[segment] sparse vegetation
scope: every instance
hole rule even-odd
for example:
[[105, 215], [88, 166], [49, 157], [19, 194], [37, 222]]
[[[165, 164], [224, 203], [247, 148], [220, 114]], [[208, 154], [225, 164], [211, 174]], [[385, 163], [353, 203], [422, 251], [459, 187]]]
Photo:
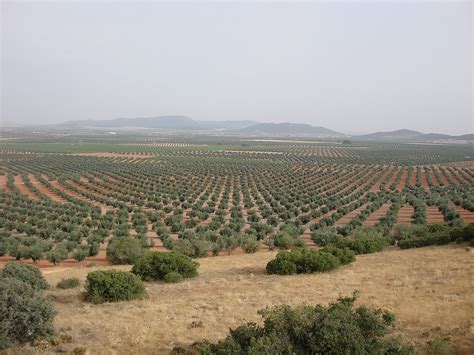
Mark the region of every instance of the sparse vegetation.
[[80, 281], [78, 278], [74, 277], [68, 277], [70, 278], [65, 278], [58, 282], [56, 286], [57, 288], [62, 289], [69, 289], [78, 287], [80, 285]]

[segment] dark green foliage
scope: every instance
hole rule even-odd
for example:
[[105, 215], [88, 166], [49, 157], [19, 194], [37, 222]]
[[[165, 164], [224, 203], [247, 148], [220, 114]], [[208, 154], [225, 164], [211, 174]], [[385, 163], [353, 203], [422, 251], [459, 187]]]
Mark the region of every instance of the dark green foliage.
[[136, 274], [146, 281], [153, 280], [163, 280], [166, 275], [171, 272], [177, 272], [184, 278], [188, 278], [197, 276], [197, 263], [194, 262], [188, 257], [179, 253], [173, 252], [146, 252], [138, 259], [137, 259], [132, 268], [132, 273]]
[[298, 248], [290, 251], [283, 251], [278, 253], [275, 259], [272, 260], [267, 264], [266, 269], [269, 274], [291, 275], [292, 274], [308, 273], [323, 272], [333, 270], [339, 267], [341, 263], [337, 257], [329, 253], [317, 250], [313, 250], [302, 248]]
[[141, 243], [139, 240], [127, 237], [114, 237], [109, 243], [106, 252], [107, 259], [113, 264], [117, 265], [120, 264], [133, 264], [143, 253], [143, 248]]
[[471, 223], [464, 227], [456, 227], [445, 224], [437, 224], [407, 228], [404, 230], [399, 230], [397, 236], [398, 240], [398, 246], [403, 249], [423, 247], [433, 245], [445, 245], [457, 240], [460, 241], [470, 241], [474, 239], [474, 223]]
[[37, 338], [52, 335], [54, 331], [52, 322], [56, 313], [53, 306], [50, 301], [44, 299], [40, 291], [32, 287], [31, 283], [23, 281], [22, 279], [2, 274], [0, 278], [0, 350], [16, 344], [31, 341]]
[[354, 261], [355, 261], [355, 253], [351, 250], [347, 248], [343, 248], [343, 249], [337, 247], [333, 245], [329, 245], [319, 250], [331, 254], [338, 258], [342, 266], [343, 265], [348, 264]]
[[37, 267], [29, 265], [21, 264], [13, 262], [8, 262], [2, 270], [0, 270], [0, 278], [7, 278], [9, 277], [18, 279], [28, 284], [35, 290], [43, 290], [48, 288], [48, 285], [40, 270]]
[[364, 228], [356, 229], [349, 237], [345, 237], [337, 233], [337, 231], [331, 228], [326, 228], [312, 232], [312, 237], [316, 244], [323, 246], [332, 245], [340, 249], [349, 249], [355, 252], [355, 254], [364, 254], [382, 251], [387, 244], [387, 240], [383, 235], [383, 234], [376, 229], [372, 228]]
[[72, 278], [65, 278], [58, 282], [56, 286], [57, 288], [64, 289], [69, 289], [78, 287], [80, 285], [80, 281], [79, 279], [75, 277], [70, 277]]
[[130, 272], [126, 272], [114, 270], [97, 271], [91, 272], [87, 275], [85, 289], [86, 289], [85, 296], [86, 300], [93, 303], [114, 302], [145, 298], [146, 294], [144, 285], [140, 278]]
[[55, 265], [60, 262], [65, 260], [68, 256], [68, 252], [65, 248], [61, 247], [59, 247], [52, 250], [50, 251], [46, 254], [47, 260]]
[[262, 327], [251, 322], [231, 330], [226, 339], [216, 344], [203, 343], [195, 346], [202, 354], [335, 354], [410, 354], [413, 350], [404, 346], [394, 339], [386, 337], [394, 321], [393, 315], [383, 310], [364, 307], [354, 308], [355, 297], [340, 298], [337, 302], [326, 307], [320, 306], [303, 305], [293, 308], [287, 305], [266, 309], [259, 312], [265, 321]]

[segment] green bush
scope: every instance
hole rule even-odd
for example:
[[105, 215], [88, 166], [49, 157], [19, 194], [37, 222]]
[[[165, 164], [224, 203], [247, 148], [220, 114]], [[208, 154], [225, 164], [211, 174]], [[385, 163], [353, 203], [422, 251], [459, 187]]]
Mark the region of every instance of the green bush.
[[85, 288], [86, 290], [85, 297], [87, 301], [94, 303], [112, 302], [146, 298], [146, 294], [144, 285], [140, 278], [129, 272], [113, 270], [97, 271], [91, 272], [87, 275]]
[[277, 235], [274, 239], [274, 246], [280, 249], [289, 249], [295, 247], [299, 247], [303, 246], [303, 242], [296, 236], [293, 236], [289, 234], [284, 232]]
[[75, 277], [70, 277], [72, 278], [65, 278], [58, 282], [56, 286], [57, 288], [64, 289], [69, 289], [78, 287], [80, 285], [80, 281], [79, 279]]
[[110, 241], [106, 251], [106, 256], [109, 261], [114, 265], [125, 264], [133, 264], [143, 253], [143, 248], [141, 242], [137, 239], [126, 237], [114, 237]]
[[147, 281], [152, 280], [163, 280], [166, 275], [171, 272], [177, 272], [184, 278], [188, 278], [197, 276], [197, 263], [193, 262], [189, 257], [175, 252], [147, 252], [140, 257], [134, 264], [132, 268], [132, 272]]
[[462, 242], [465, 241], [470, 241], [474, 240], [474, 223], [471, 223], [463, 227], [461, 226], [453, 226], [446, 224], [437, 224], [422, 226], [398, 228], [395, 235], [398, 240], [398, 246], [403, 249], [423, 247], [433, 245], [444, 245], [456, 241]]
[[252, 239], [248, 238], [250, 239], [246, 239], [242, 244], [242, 248], [245, 253], [253, 253], [257, 252], [260, 248], [260, 245], [256, 240]]
[[56, 313], [53, 306], [50, 301], [44, 299], [41, 293], [38, 289], [38, 284], [34, 288], [30, 282], [10, 276], [6, 276], [2, 273], [0, 277], [0, 349], [3, 349], [21, 343], [35, 340], [37, 338], [51, 335], [54, 333], [53, 320]]
[[40, 270], [37, 267], [29, 265], [21, 264], [13, 262], [8, 262], [0, 272], [0, 276], [5, 278], [10, 277], [18, 279], [28, 284], [35, 290], [40, 290], [47, 289], [48, 285]]
[[231, 330], [226, 339], [215, 344], [203, 343], [194, 345], [195, 349], [204, 354], [327, 354], [331, 355], [348, 354], [410, 354], [413, 350], [386, 336], [395, 321], [393, 315], [383, 310], [364, 307], [354, 308], [355, 297], [349, 298], [340, 298], [337, 302], [326, 307], [320, 306], [303, 305], [293, 308], [287, 305], [268, 308], [258, 313], [264, 318], [263, 327], [251, 322]]
[[333, 245], [329, 245], [319, 250], [331, 254], [338, 258], [342, 266], [343, 265], [348, 264], [354, 261], [355, 261], [355, 253], [351, 250], [347, 248], [339, 248]]
[[167, 283], [176, 283], [182, 281], [183, 278], [180, 273], [176, 272], [170, 272], [164, 276], [163, 281]]
[[285, 275], [305, 273], [323, 272], [333, 270], [339, 267], [341, 263], [338, 258], [331, 254], [326, 252], [301, 248], [297, 248], [290, 251], [283, 251], [278, 253], [275, 259], [272, 260], [267, 264], [266, 269], [269, 274], [276, 274]]

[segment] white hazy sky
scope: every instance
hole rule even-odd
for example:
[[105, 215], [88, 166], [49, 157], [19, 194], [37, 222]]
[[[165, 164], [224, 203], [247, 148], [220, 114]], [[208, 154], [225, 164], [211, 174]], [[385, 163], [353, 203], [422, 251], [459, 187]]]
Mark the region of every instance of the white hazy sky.
[[406, 128], [430, 132], [461, 134], [473, 132], [473, 7], [471, 1], [421, 1], [251, 2], [140, 2], [18, 2], [1, 1], [1, 123], [54, 123], [69, 120], [184, 114], [200, 120], [226, 120], [249, 119], [265, 122], [302, 122], [350, 133]]

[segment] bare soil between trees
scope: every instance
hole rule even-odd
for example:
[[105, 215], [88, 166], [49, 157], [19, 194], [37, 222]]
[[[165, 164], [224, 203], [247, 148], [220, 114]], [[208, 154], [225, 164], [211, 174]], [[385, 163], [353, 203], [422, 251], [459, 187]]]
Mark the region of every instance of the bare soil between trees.
[[[397, 323], [393, 334], [420, 348], [428, 341], [438, 336], [448, 336], [460, 354], [472, 354], [474, 350], [474, 325], [472, 316], [474, 312], [474, 250], [463, 245], [447, 246], [405, 250], [391, 249], [375, 254], [359, 256], [354, 263], [329, 273], [308, 275], [286, 276], [266, 275], [265, 264], [275, 256], [275, 252], [234, 255], [200, 259], [199, 277], [176, 284], [146, 283], [148, 300], [95, 305], [86, 303], [81, 299], [82, 288], [70, 290], [58, 290], [53, 286], [64, 277], [79, 277], [83, 282], [88, 272], [104, 267], [87, 267], [49, 272], [44, 274], [52, 288], [47, 293], [53, 298], [58, 312], [55, 323], [58, 332], [72, 335], [73, 342], [59, 345], [48, 350], [52, 353], [59, 351], [70, 351], [77, 347], [85, 347], [93, 354], [167, 353], [176, 345], [188, 345], [204, 339], [216, 341], [225, 337], [230, 327], [235, 327], [245, 322], [261, 322], [257, 311], [268, 306], [284, 304], [297, 305], [302, 303], [327, 304], [334, 301], [341, 295], [349, 295], [355, 290], [361, 291], [358, 303], [388, 309], [397, 315]], [[16, 350], [22, 354], [34, 351], [30, 346]], [[113, 267], [127, 271], [128, 266]]]

